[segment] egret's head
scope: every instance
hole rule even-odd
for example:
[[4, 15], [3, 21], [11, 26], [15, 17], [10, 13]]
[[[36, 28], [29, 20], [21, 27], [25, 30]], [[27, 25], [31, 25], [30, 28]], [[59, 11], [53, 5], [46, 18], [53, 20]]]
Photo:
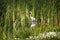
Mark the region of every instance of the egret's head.
[[32, 16], [32, 12], [30, 10], [30, 16]]
[[32, 11], [30, 11], [30, 14], [32, 14]]

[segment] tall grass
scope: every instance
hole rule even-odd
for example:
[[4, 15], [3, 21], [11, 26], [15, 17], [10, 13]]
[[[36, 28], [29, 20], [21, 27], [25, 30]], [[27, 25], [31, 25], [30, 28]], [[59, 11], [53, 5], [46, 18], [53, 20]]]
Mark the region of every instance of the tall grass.
[[[58, 20], [57, 20], [57, 9], [56, 10], [55, 1], [54, 0], [45, 0], [45, 1], [44, 0], [26, 0], [26, 1], [25, 0], [19, 0], [17, 1], [17, 0], [11, 0], [9, 1], [9, 0], [6, 1], [6, 0], [4, 0], [7, 4], [5, 4], [6, 5], [6, 9], [4, 9], [6, 12], [2, 12], [3, 16], [0, 17], [0, 40], [20, 40], [21, 39], [21, 40], [25, 40], [26, 38], [29, 38], [29, 36], [37, 36], [39, 33], [43, 33], [43, 32], [59, 32], [60, 31], [60, 27], [57, 25], [58, 22], [57, 22]], [[31, 21], [30, 21], [30, 14], [29, 14], [30, 13], [30, 10], [32, 12], [32, 16], [36, 18], [36, 22], [35, 22], [36, 23], [36, 26], [34, 28], [30, 29], [30, 24], [31, 24]], [[28, 16], [25, 15], [28, 14]], [[27, 11], [28, 13], [25, 12]], [[3, 17], [4, 16], [4, 18]], [[44, 40], [46, 40], [44, 39]], [[2, 5], [3, 5], [3, 4]], [[3, 20], [4, 19], [4, 20]], [[2, 22], [3, 22], [3, 23]], [[33, 40], [33, 39], [32, 39]], [[39, 39], [38, 40], [39, 40]]]

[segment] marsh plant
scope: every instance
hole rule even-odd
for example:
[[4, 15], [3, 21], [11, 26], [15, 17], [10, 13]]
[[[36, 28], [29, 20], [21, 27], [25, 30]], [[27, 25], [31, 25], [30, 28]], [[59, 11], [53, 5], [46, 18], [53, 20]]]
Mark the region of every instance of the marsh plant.
[[0, 40], [60, 40], [60, 32], [59, 34], [60, 30], [60, 0], [0, 0]]

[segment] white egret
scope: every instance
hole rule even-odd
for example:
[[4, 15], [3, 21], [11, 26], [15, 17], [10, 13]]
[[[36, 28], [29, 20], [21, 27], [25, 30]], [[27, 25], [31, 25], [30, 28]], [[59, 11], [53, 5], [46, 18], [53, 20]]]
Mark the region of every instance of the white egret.
[[31, 24], [30, 28], [36, 27], [34, 26], [36, 25], [35, 22], [36, 19], [32, 16], [32, 12], [30, 12], [30, 18], [32, 23]]

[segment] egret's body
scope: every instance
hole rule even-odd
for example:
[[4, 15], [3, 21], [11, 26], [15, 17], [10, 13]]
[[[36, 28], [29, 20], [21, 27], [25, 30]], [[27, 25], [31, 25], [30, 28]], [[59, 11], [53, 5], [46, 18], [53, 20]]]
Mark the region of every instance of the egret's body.
[[32, 23], [31, 24], [30, 28], [31, 28], [35, 27], [36, 23], [35, 25], [35, 18], [31, 16], [31, 15], [30, 13], [30, 18]]

